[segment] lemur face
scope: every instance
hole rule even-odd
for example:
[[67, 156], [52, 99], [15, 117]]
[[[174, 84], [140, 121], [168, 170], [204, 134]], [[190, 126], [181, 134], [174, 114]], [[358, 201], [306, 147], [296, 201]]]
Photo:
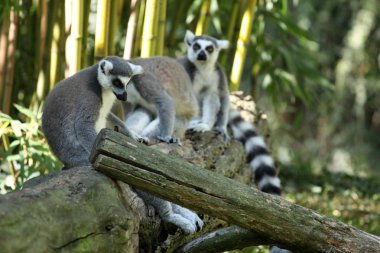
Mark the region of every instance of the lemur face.
[[107, 57], [100, 62], [99, 61], [98, 74], [98, 80], [102, 87], [107, 89], [111, 89], [118, 100], [127, 101], [127, 86], [130, 82], [132, 77], [135, 75], [142, 74], [144, 69], [141, 66], [135, 65], [124, 60], [118, 57], [114, 57], [110, 56], [112, 57]]
[[189, 60], [194, 63], [205, 63], [205, 64], [209, 63], [214, 64], [217, 60], [220, 50], [228, 47], [228, 41], [224, 40], [218, 40], [212, 37], [206, 36], [205, 35], [199, 36], [195, 36], [191, 31], [187, 31], [185, 38], [185, 42], [187, 46], [187, 55]]

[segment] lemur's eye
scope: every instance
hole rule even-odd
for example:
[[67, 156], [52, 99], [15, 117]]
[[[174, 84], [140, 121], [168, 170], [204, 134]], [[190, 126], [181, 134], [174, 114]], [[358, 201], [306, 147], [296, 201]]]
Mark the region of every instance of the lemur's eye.
[[196, 51], [200, 49], [200, 45], [197, 43], [196, 42], [193, 46], [193, 50]]
[[206, 49], [208, 53], [212, 53], [214, 50], [213, 46], [207, 46]]
[[118, 79], [113, 79], [112, 82], [113, 85], [118, 88], [124, 88], [124, 86], [122, 82]]

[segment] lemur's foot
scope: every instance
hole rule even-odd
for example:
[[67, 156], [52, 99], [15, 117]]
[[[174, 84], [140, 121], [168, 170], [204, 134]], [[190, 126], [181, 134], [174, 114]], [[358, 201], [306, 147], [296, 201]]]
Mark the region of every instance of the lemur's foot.
[[275, 246], [271, 246], [270, 251], [270, 253], [291, 253], [291, 251], [284, 249], [279, 248]]
[[173, 211], [173, 212], [180, 215], [188, 220], [194, 225], [195, 225], [197, 231], [201, 230], [204, 224], [203, 220], [199, 218], [199, 216], [194, 212], [186, 208], [173, 204], [172, 203]]
[[157, 136], [157, 139], [163, 142], [169, 143], [173, 143], [176, 144], [181, 145], [181, 143], [180, 139], [173, 136], [164, 136], [166, 137], [161, 136]]
[[215, 127], [214, 129], [218, 134], [222, 135], [223, 138], [226, 142], [230, 140], [230, 139], [227, 129], [224, 127]]
[[194, 222], [187, 219], [178, 214], [173, 213], [169, 215], [171, 216], [165, 217], [165, 220], [171, 223], [172, 223], [178, 227], [187, 234], [192, 234], [196, 232], [197, 230], [197, 226]]
[[196, 132], [202, 132], [209, 131], [212, 129], [207, 124], [200, 122], [191, 122], [188, 128], [190, 130], [192, 130]]

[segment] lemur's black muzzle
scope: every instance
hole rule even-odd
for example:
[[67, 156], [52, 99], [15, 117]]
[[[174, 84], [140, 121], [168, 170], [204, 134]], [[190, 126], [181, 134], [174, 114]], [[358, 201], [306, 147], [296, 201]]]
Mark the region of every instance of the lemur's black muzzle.
[[113, 92], [118, 100], [125, 101], [123, 102], [127, 101], [127, 92], [122, 92], [124, 93], [119, 94], [115, 92]]
[[205, 52], [202, 50], [202, 52], [201, 50], [197, 56], [197, 60], [202, 61], [206, 61], [207, 60], [207, 56]]

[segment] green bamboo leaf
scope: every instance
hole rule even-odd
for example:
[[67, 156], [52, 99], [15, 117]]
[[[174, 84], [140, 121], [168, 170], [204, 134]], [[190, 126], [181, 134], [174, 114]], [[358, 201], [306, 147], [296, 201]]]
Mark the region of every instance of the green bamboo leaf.
[[36, 117], [36, 115], [30, 110], [19, 105], [15, 104], [14, 105], [18, 111], [25, 115], [26, 116], [30, 119], [32, 119]]
[[22, 135], [23, 130], [23, 126], [21, 122], [17, 120], [13, 120], [12, 122], [11, 120], [11, 125], [13, 132], [16, 137], [21, 137]]

